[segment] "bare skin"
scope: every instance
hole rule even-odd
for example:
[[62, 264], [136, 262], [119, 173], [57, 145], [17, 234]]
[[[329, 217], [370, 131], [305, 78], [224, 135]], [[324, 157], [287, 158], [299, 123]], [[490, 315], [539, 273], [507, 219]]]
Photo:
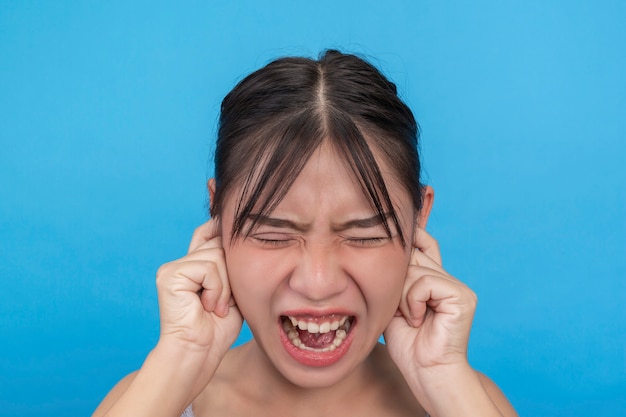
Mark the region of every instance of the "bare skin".
[[[395, 366], [388, 356], [383, 345], [377, 346], [369, 357], [367, 366], [359, 377], [361, 382], [357, 385], [351, 385], [349, 392], [340, 391], [333, 393], [326, 390], [304, 390], [295, 386], [284, 380], [277, 382], [270, 380], [261, 381], [262, 375], [253, 373], [256, 364], [253, 341], [229, 352], [212, 381], [203, 392], [193, 403], [193, 409], [196, 417], [223, 416], [281, 416], [286, 415], [308, 417], [339, 415], [380, 416], [423, 416], [425, 412], [417, 402]], [[247, 378], [240, 378], [245, 374]]]
[[[226, 416], [288, 416], [314, 417], [326, 415], [353, 415], [379, 417], [423, 416], [425, 412], [416, 400], [398, 370], [388, 356], [384, 345], [377, 345], [368, 361], [368, 368], [362, 378], [362, 384], [352, 387], [354, 392], [337, 394], [338, 398], [333, 401], [329, 399], [327, 393], [301, 391], [284, 380], [281, 388], [258, 381], [260, 375], [255, 376], [250, 374], [249, 364], [254, 366], [251, 342], [229, 351], [212, 379], [205, 389], [192, 403], [193, 410], [196, 417]], [[100, 410], [119, 397], [132, 382], [137, 373], [133, 373], [119, 383], [100, 406]], [[307, 404], [317, 404], [314, 408]], [[246, 378], [240, 377], [247, 374]]]
[[[386, 238], [380, 223], [355, 229], [338, 227], [371, 216], [371, 207], [332, 150], [324, 147], [313, 156], [272, 216], [289, 220], [263, 226], [248, 239], [230, 242], [235, 199], [227, 201], [220, 223], [213, 220], [197, 229], [186, 257], [162, 266], [157, 275], [162, 335], [140, 370], [121, 381], [99, 406], [93, 416], [179, 416], [189, 403], [197, 417], [258, 415], [311, 417], [356, 415], [363, 416], [424, 416], [427, 411], [432, 417], [475, 416], [517, 416], [498, 386], [471, 368], [467, 360], [467, 344], [477, 298], [471, 290], [443, 269], [437, 242], [424, 230], [434, 193], [427, 187], [424, 209], [416, 216], [407, 193], [392, 180], [386, 179], [403, 230], [412, 232], [410, 245], [402, 245], [397, 237]], [[290, 356], [280, 340], [279, 318], [298, 308], [329, 311], [345, 308], [358, 319], [351, 330], [354, 342], [338, 362], [315, 369]], [[241, 347], [229, 349], [239, 332], [244, 314], [256, 338]], [[387, 346], [377, 344], [378, 336], [384, 332]], [[231, 296], [231, 286], [238, 303]]]

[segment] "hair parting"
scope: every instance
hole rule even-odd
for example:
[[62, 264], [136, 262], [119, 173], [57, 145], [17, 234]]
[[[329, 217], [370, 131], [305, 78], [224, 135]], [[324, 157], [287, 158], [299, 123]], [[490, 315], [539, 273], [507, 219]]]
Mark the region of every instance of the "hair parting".
[[[233, 241], [238, 237], [246, 238], [256, 226], [256, 217], [270, 214], [282, 200], [316, 149], [328, 142], [336, 150], [354, 176], [384, 226], [389, 238], [391, 234], [390, 219], [402, 243], [406, 242], [379, 165], [383, 161], [395, 180], [402, 184], [411, 196], [416, 212], [421, 209], [422, 193], [418, 147], [419, 129], [411, 111], [398, 96], [395, 85], [364, 59], [329, 49], [318, 60], [294, 57], [281, 58], [272, 62], [243, 79], [224, 99], [222, 103], [215, 157], [215, 194], [211, 206], [211, 216], [220, 216], [226, 196], [240, 188], [232, 230]], [[376, 155], [383, 159], [377, 162]]]

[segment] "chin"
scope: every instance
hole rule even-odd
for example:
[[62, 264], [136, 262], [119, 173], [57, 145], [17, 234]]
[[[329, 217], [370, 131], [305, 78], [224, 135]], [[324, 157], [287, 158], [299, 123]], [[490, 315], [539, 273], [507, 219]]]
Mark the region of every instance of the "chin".
[[[312, 349], [303, 347], [297, 342], [293, 342], [293, 335], [294, 329], [284, 322], [286, 318], [281, 318], [281, 329], [278, 336], [280, 344], [271, 343], [273, 353], [269, 354], [257, 338], [257, 343], [277, 372], [287, 381], [294, 386], [304, 389], [319, 389], [333, 387], [352, 375], [354, 371], [362, 365], [379, 338], [375, 338], [370, 344], [370, 348], [366, 353], [363, 349], [366, 345], [358, 326], [358, 320], [352, 316], [339, 326], [339, 331], [347, 329], [345, 337], [340, 332], [341, 343], [335, 342], [335, 349], [326, 349], [326, 346]], [[327, 345], [337, 338], [329, 334]], [[304, 330], [300, 330], [301, 335]], [[306, 337], [301, 338], [306, 341]]]

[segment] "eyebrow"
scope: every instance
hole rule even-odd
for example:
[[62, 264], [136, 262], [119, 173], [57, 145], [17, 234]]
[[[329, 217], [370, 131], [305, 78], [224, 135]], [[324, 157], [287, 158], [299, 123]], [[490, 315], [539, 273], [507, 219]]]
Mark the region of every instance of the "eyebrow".
[[286, 229], [292, 229], [301, 232], [305, 232], [309, 230], [310, 226], [309, 224], [301, 223], [285, 219], [270, 217], [265, 215], [259, 214], [252, 214], [247, 217], [255, 225], [260, 225]]
[[[256, 225], [273, 227], [277, 228], [290, 229], [301, 232], [307, 232], [310, 228], [310, 224], [302, 223], [284, 219], [272, 217], [260, 214], [252, 214], [247, 217], [251, 221]], [[383, 216], [377, 214], [367, 218], [350, 220], [346, 222], [338, 224], [332, 226], [332, 230], [335, 232], [343, 231], [354, 228], [358, 228], [365, 229], [375, 227], [384, 223], [391, 214], [389, 213], [384, 213]]]
[[383, 224], [390, 215], [390, 213], [384, 213], [383, 216], [377, 214], [368, 218], [351, 220], [344, 223], [339, 224], [333, 226], [333, 231], [342, 231], [354, 228], [361, 228], [365, 229], [375, 227]]

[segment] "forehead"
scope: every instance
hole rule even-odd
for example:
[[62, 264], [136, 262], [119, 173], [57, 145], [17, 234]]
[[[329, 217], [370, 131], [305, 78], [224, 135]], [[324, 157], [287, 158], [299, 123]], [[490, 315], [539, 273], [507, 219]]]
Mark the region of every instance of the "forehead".
[[359, 181], [349, 165], [333, 147], [326, 145], [321, 145], [310, 157], [302, 170], [295, 179], [282, 200], [276, 207], [276, 212], [295, 211], [302, 213], [326, 212], [337, 215], [348, 212], [357, 212], [366, 213], [372, 211], [371, 203], [364, 193]]
[[[275, 196], [275, 184], [267, 184], [257, 196], [249, 195], [250, 187], [239, 186], [232, 195], [238, 196], [239, 200], [235, 207], [243, 207], [250, 199], [255, 198], [251, 212], [268, 214], [274, 212], [286, 212], [291, 211], [310, 212], [315, 208], [338, 213], [356, 212], [365, 215], [378, 211], [367, 189], [372, 188], [383, 206], [386, 204], [381, 196], [386, 192], [390, 198], [394, 211], [412, 209], [410, 194], [376, 149], [371, 149], [377, 166], [365, 167], [365, 176], [368, 176], [369, 183], [362, 178], [354, 161], [350, 161], [345, 152], [340, 152], [332, 142], [326, 140], [316, 148], [305, 162], [303, 167], [292, 180], [283, 195], [275, 205], [269, 204], [271, 210], [267, 211], [268, 204]], [[374, 167], [379, 171], [382, 178], [382, 184], [376, 184], [373, 178]], [[251, 182], [257, 183], [262, 172], [260, 167]], [[288, 181], [288, 178], [276, 178], [275, 181]], [[390, 207], [382, 207], [384, 211], [389, 211]]]

